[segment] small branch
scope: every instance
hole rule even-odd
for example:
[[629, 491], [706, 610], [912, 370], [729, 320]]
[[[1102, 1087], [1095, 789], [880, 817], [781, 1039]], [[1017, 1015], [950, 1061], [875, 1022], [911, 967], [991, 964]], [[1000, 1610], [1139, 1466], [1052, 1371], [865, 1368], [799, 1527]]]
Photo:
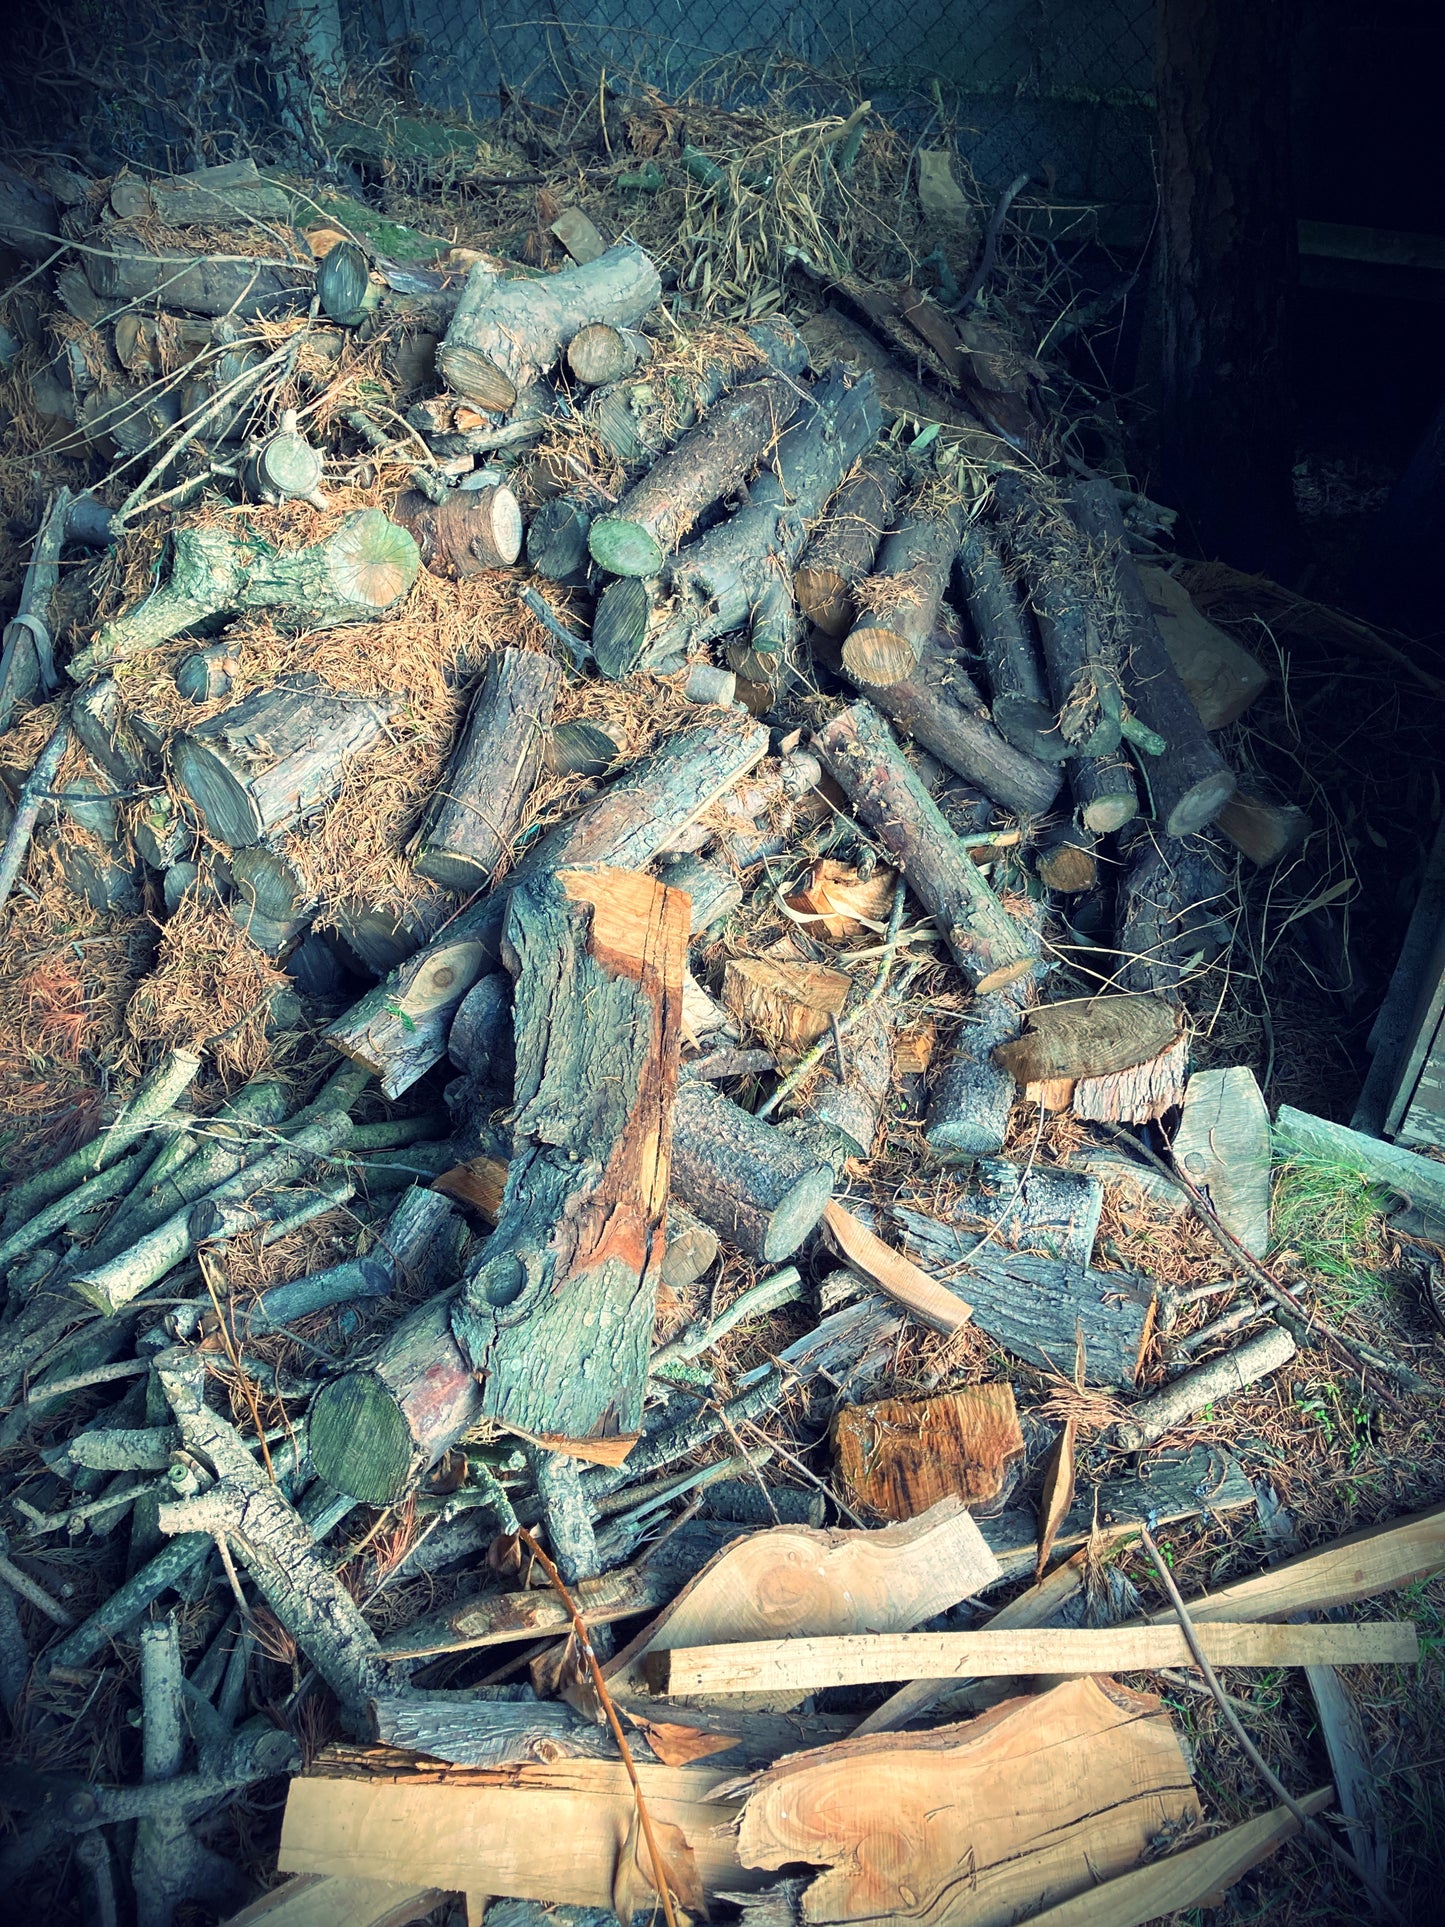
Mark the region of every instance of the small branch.
[[52, 785], [70, 741], [69, 724], [63, 720], [57, 727], [41, 752], [22, 787], [8, 835], [0, 854], [0, 909], [4, 906], [21, 872], [46, 793]]
[[[75, 1623], [73, 1615], [25, 1572], [11, 1561], [4, 1550], [0, 1549], [0, 1579], [19, 1596], [25, 1599], [60, 1628], [71, 1628]], [[0, 1535], [0, 1548], [4, 1546], [4, 1538]]]
[[959, 303], [958, 312], [965, 315], [974, 306], [995, 268], [1000, 234], [1005, 220], [1014, 201], [1027, 185], [1030, 177], [1026, 172], [1018, 176], [1005, 188], [988, 219], [980, 262]]

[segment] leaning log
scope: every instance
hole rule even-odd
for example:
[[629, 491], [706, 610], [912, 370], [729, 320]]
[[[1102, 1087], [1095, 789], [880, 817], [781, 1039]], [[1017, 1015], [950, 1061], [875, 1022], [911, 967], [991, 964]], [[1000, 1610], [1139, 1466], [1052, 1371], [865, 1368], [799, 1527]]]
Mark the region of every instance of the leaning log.
[[848, 795], [861, 820], [887, 848], [934, 919], [960, 969], [980, 995], [1035, 973], [1039, 948], [1031, 933], [1009, 916], [897, 746], [887, 726], [868, 702], [859, 701], [833, 718], [815, 741], [828, 769]]
[[676, 548], [702, 511], [744, 482], [773, 441], [798, 412], [801, 395], [796, 383], [776, 375], [737, 387], [723, 399], [625, 494], [612, 512], [593, 520], [588, 537], [589, 553], [599, 566], [616, 575], [645, 578], [659, 574], [666, 556]]
[[474, 264], [437, 356], [438, 366], [449, 386], [484, 409], [510, 410], [523, 390], [553, 367], [573, 338], [587, 325], [600, 322], [619, 327], [634, 327], [660, 299], [661, 286], [656, 268], [646, 253], [631, 244], [612, 248], [592, 262], [538, 278], [506, 278], [484, 263]]
[[349, 514], [328, 538], [304, 548], [280, 552], [241, 521], [177, 530], [172, 539], [171, 573], [167, 585], [101, 628], [94, 643], [71, 658], [67, 671], [76, 682], [84, 682], [99, 669], [155, 645], [211, 619], [261, 608], [288, 611], [309, 630], [376, 618], [395, 605], [411, 589], [421, 565], [414, 538], [374, 508]]
[[1119, 893], [1116, 946], [1121, 986], [1132, 991], [1151, 992], [1177, 1003], [1183, 984], [1230, 942], [1230, 927], [1227, 917], [1228, 878], [1223, 862], [1212, 854], [1205, 839], [1185, 841], [1141, 832], [1123, 853], [1127, 862]]
[[795, 590], [801, 613], [829, 636], [845, 636], [856, 615], [855, 591], [872, 570], [875, 557], [889, 525], [899, 478], [894, 466], [881, 455], [868, 458], [837, 492], [828, 507], [826, 519], [812, 534], [795, 573]]
[[638, 1433], [662, 1259], [688, 917], [687, 897], [631, 870], [569, 867], [517, 885], [506, 907], [505, 954], [515, 973], [516, 1072], [513, 1151], [498, 1223], [452, 1314], [453, 1332], [480, 1382], [483, 1415], [551, 1449], [615, 1464]]
[[964, 526], [958, 553], [960, 583], [976, 639], [986, 667], [993, 722], [1008, 742], [1028, 755], [1045, 762], [1061, 762], [1068, 752], [1057, 726], [1057, 717], [1049, 702], [1033, 639], [1026, 626], [1027, 618], [992, 537], [974, 520]]
[[731, 1102], [703, 1080], [687, 1077], [680, 1086], [674, 1119], [672, 1180], [675, 1195], [701, 1220], [753, 1258], [775, 1263], [793, 1253], [819, 1222], [834, 1187], [833, 1171], [805, 1146]]
[[412, 845], [414, 868], [449, 889], [465, 893], [488, 886], [507, 855], [540, 774], [553, 707], [563, 680], [562, 666], [551, 657], [515, 648], [495, 651], [471, 707], [463, 733]]
[[874, 573], [858, 592], [863, 613], [856, 619], [842, 648], [843, 665], [851, 679], [866, 686], [890, 685], [910, 678], [934, 629], [962, 534], [963, 506], [955, 496], [937, 504], [917, 503], [883, 543]]

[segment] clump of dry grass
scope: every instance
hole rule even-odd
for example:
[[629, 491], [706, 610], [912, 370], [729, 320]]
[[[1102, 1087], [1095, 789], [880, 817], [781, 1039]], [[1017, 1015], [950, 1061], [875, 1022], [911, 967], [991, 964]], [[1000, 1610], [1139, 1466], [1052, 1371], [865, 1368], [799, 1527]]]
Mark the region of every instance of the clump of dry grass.
[[122, 1060], [134, 1076], [157, 1047], [184, 1047], [206, 1055], [227, 1084], [243, 1082], [266, 1068], [280, 1066], [308, 1048], [305, 1039], [295, 1034], [270, 1035], [272, 998], [288, 987], [288, 979], [233, 923], [223, 910], [186, 895], [162, 930], [155, 969], [136, 987], [124, 1011]]

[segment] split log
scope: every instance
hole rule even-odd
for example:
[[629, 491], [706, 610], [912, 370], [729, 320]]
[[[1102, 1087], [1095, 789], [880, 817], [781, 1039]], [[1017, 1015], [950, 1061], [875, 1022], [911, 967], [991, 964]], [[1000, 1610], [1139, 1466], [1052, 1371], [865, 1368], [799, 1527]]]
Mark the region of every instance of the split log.
[[499, 1768], [577, 1758], [617, 1759], [617, 1750], [609, 1728], [588, 1720], [563, 1701], [500, 1702], [480, 1700], [468, 1693], [452, 1698], [443, 1692], [388, 1693], [372, 1701], [369, 1713], [377, 1738], [390, 1746], [468, 1767]]
[[523, 390], [556, 365], [566, 347], [583, 327], [596, 323], [633, 328], [659, 300], [662, 287], [654, 264], [639, 247], [625, 245], [612, 248], [593, 262], [537, 278], [504, 278], [482, 261], [474, 264], [436, 359], [448, 386], [486, 409], [511, 410]]
[[1128, 1418], [1116, 1427], [1116, 1437], [1121, 1450], [1138, 1451], [1152, 1444], [1206, 1406], [1245, 1390], [1290, 1362], [1297, 1350], [1293, 1335], [1281, 1325], [1187, 1373], [1131, 1408]]
[[1070, 508], [1081, 529], [1101, 549], [1125, 632], [1120, 671], [1128, 698], [1137, 717], [1165, 741], [1163, 753], [1149, 759], [1147, 770], [1151, 812], [1164, 834], [1177, 838], [1191, 835], [1213, 821], [1235, 790], [1236, 780], [1216, 751], [1174, 668], [1128, 545], [1116, 490], [1108, 480], [1080, 484], [1071, 493]]
[[817, 1224], [833, 1191], [833, 1171], [773, 1126], [751, 1116], [702, 1080], [686, 1077], [679, 1087], [673, 1121], [672, 1185], [678, 1199], [721, 1236], [754, 1258], [776, 1263], [793, 1253]]
[[442, 782], [418, 829], [410, 851], [415, 869], [449, 889], [465, 893], [488, 885], [507, 856], [541, 771], [545, 740], [564, 673], [553, 657], [510, 648], [493, 653]]
[[233, 848], [247, 847], [295, 824], [342, 788], [348, 761], [375, 745], [385, 733], [386, 712], [366, 699], [338, 694], [312, 678], [301, 676], [255, 692], [244, 701], [172, 739], [169, 754], [171, 779], [194, 806], [214, 839]]
[[1022, 1470], [1024, 1444], [1010, 1384], [999, 1381], [924, 1400], [892, 1399], [839, 1407], [829, 1431], [838, 1470], [852, 1506], [887, 1520], [912, 1519], [952, 1496], [967, 1507], [996, 1508], [1008, 1495]]
[[611, 864], [624, 869], [643, 869], [767, 752], [768, 732], [745, 716], [730, 714], [707, 726], [681, 731], [617, 779], [577, 815], [532, 846], [498, 893], [461, 915], [332, 1026], [326, 1036], [345, 1055], [378, 1074], [387, 1097], [399, 1095], [445, 1055], [447, 1030], [458, 1005], [497, 955], [506, 895], [518, 880], [577, 865]]
[[601, 322], [583, 327], [572, 339], [567, 350], [568, 366], [575, 379], [587, 387], [600, 387], [623, 379], [651, 361], [654, 350], [650, 339], [630, 328], [617, 328]]
[[1026, 1012], [1024, 1034], [994, 1048], [994, 1063], [1011, 1074], [1020, 1085], [1075, 1079], [1128, 1069], [1151, 1059], [1174, 1042], [1180, 1027], [1177, 1013], [1168, 1003], [1154, 997], [1104, 995], [1037, 1006]]
[[824, 1220], [829, 1237], [855, 1274], [877, 1284], [887, 1297], [930, 1328], [951, 1335], [970, 1320], [972, 1307], [959, 1295], [888, 1244], [834, 1200], [825, 1209]]
[[314, 261], [211, 254], [154, 247], [130, 239], [117, 241], [108, 248], [90, 248], [84, 258], [84, 270], [93, 292], [109, 305], [158, 299], [166, 308], [196, 315], [233, 317], [238, 320], [279, 317], [304, 311], [314, 294], [316, 269]]
[[828, 1032], [830, 1017], [837, 1018], [844, 1010], [854, 982], [846, 973], [799, 960], [739, 957], [726, 960], [721, 1000], [747, 1032], [752, 1032], [775, 1052], [801, 1052]]
[[283, 186], [263, 178], [252, 159], [198, 169], [189, 174], [145, 178], [125, 170], [117, 177], [110, 190], [110, 209], [122, 220], [152, 218], [169, 227], [242, 227], [251, 221], [290, 223], [294, 212], [293, 197]]
[[842, 484], [828, 506], [826, 517], [809, 539], [795, 572], [795, 594], [803, 615], [830, 636], [845, 636], [855, 617], [855, 591], [871, 571], [879, 547], [890, 523], [899, 478], [893, 465], [882, 456], [870, 457]]
[[102, 626], [93, 644], [76, 654], [66, 667], [73, 680], [83, 683], [100, 668], [138, 653], [213, 618], [259, 608], [288, 611], [309, 630], [374, 619], [400, 601], [412, 587], [421, 564], [413, 537], [374, 508], [349, 514], [330, 537], [309, 546], [279, 553], [238, 521], [177, 530], [172, 538], [171, 571], [167, 584], [127, 612]]
[[930, 1151], [944, 1163], [961, 1163], [1002, 1151], [1017, 1090], [1013, 1078], [994, 1062], [994, 1048], [1018, 1036], [1023, 1018], [1022, 992], [1031, 987], [1022, 984], [976, 997], [970, 1013], [956, 1033], [947, 1059], [932, 1084], [923, 1137]]
[[1244, 1065], [1226, 1069], [1196, 1072], [1190, 1077], [1170, 1154], [1177, 1171], [1206, 1198], [1225, 1229], [1255, 1258], [1264, 1258], [1270, 1242], [1271, 1137], [1268, 1110], [1252, 1071]]
[[828, 769], [848, 795], [861, 820], [889, 850], [939, 928], [957, 964], [978, 992], [988, 992], [1035, 973], [1038, 943], [1009, 916], [899, 750], [889, 730], [870, 704], [861, 700], [832, 719], [815, 741]]
[[1072, 1380], [1081, 1361], [1086, 1383], [1132, 1387], [1154, 1323], [1155, 1292], [1147, 1279], [1130, 1274], [1104, 1273], [1023, 1252], [1002, 1252], [939, 1220], [897, 1206], [894, 1213], [913, 1249], [940, 1270], [959, 1266], [958, 1285], [969, 1294], [974, 1324], [1013, 1355]]
[[1036, 1162], [1020, 1165], [1003, 1158], [981, 1158], [966, 1189], [950, 1196], [946, 1217], [947, 1222], [990, 1227], [1002, 1242], [1015, 1249], [1032, 1250], [1080, 1268], [1089, 1266], [1103, 1206], [1103, 1187], [1098, 1179], [1081, 1172]]
[[[625, 1456], [638, 1431], [662, 1251], [687, 925], [687, 898], [631, 871], [568, 868], [517, 886], [508, 900], [504, 950], [517, 978], [514, 993], [517, 1064], [513, 1151], [499, 1220], [453, 1314], [453, 1332], [481, 1382], [482, 1413], [539, 1444], [612, 1463]], [[586, 1356], [590, 1371], [566, 1370], [566, 1361]], [[607, 1333], [606, 1358], [595, 1348], [597, 1332]]]
[[660, 574], [666, 556], [674, 550], [703, 511], [742, 483], [798, 412], [802, 397], [795, 382], [776, 375], [740, 386], [714, 405], [705, 418], [624, 495], [612, 512], [593, 520], [587, 540], [592, 560], [614, 575], [645, 578]]
[[859, 590], [858, 599], [863, 608], [842, 646], [844, 669], [853, 680], [866, 686], [895, 684], [910, 678], [934, 629], [963, 531], [963, 503], [954, 497], [936, 506], [917, 503], [883, 542], [874, 573]]
[[958, 550], [960, 582], [974, 633], [987, 670], [993, 723], [1009, 744], [1040, 762], [1060, 762], [1067, 754], [1055, 711], [1050, 707], [1033, 640], [1026, 628], [1026, 616], [991, 535], [976, 520], [965, 523]]
[[432, 573], [449, 580], [463, 579], [486, 571], [512, 567], [522, 550], [523, 526], [520, 506], [510, 487], [500, 484], [487, 488], [448, 490], [440, 502], [434, 502], [419, 490], [408, 490], [399, 497], [393, 510], [397, 521], [416, 541], [422, 564]]
[[1043, 814], [1055, 799], [1061, 783], [1058, 769], [1013, 746], [993, 724], [977, 689], [937, 632], [924, 646], [914, 670], [904, 679], [877, 687], [848, 672], [881, 710], [942, 763], [969, 781], [1001, 808], [1025, 818]]

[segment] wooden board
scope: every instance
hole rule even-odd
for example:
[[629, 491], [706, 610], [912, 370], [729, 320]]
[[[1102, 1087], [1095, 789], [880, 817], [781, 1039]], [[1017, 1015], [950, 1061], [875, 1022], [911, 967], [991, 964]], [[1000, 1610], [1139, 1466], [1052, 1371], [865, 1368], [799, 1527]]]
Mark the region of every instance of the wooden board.
[[825, 1634], [891, 1632], [914, 1626], [992, 1584], [1000, 1572], [974, 1521], [957, 1499], [946, 1499], [918, 1518], [870, 1531], [823, 1530], [786, 1526], [752, 1534], [725, 1549], [605, 1669], [621, 1692], [644, 1690], [644, 1656], [705, 1643], [715, 1648], [782, 1635], [789, 1639]]
[[1230, 1068], [1197, 1072], [1190, 1077], [1171, 1151], [1176, 1170], [1206, 1197], [1225, 1228], [1255, 1257], [1264, 1257], [1269, 1245], [1271, 1156], [1269, 1113], [1252, 1071], [1243, 1065]]
[[1003, 1380], [924, 1400], [887, 1399], [838, 1409], [831, 1428], [836, 1460], [850, 1503], [859, 1510], [892, 1520], [914, 1518], [950, 1494], [970, 1506], [990, 1504], [1008, 1490], [1025, 1451], [1011, 1384]]
[[1187, 590], [1162, 568], [1140, 565], [1139, 574], [1171, 661], [1203, 725], [1210, 730], [1220, 729], [1238, 718], [1254, 701], [1271, 679], [1267, 670], [1229, 634], [1197, 611]]
[[1338, 1163], [1395, 1192], [1421, 1211], [1438, 1216], [1445, 1215], [1445, 1164], [1283, 1104], [1276, 1114], [1273, 1135], [1276, 1158], [1295, 1153]]
[[1199, 1808], [1178, 1740], [1158, 1700], [1109, 1683], [1088, 1679], [1031, 1699], [1013, 1700], [975, 1721], [927, 1732], [856, 1739], [787, 1759], [748, 1785], [738, 1839], [739, 1858], [748, 1868], [823, 1867], [802, 1898], [802, 1915], [809, 1923], [926, 1921], [929, 1927], [1005, 1927], [1041, 1906], [1070, 1897], [1134, 1865], [1163, 1827], [1197, 1820]]
[[[783, 1692], [811, 1692], [837, 1686], [855, 1687], [906, 1679], [1129, 1672], [1193, 1665], [1190, 1647], [1180, 1627], [1157, 1624], [1101, 1629], [987, 1629], [971, 1633], [914, 1633], [790, 1639], [651, 1651], [644, 1666], [649, 1689], [660, 1694]], [[1413, 1621], [1373, 1621], [1357, 1624], [1309, 1623], [1293, 1625], [1215, 1622], [1199, 1627], [1200, 1644], [1212, 1665], [1254, 1667], [1418, 1663], [1418, 1638]]]

